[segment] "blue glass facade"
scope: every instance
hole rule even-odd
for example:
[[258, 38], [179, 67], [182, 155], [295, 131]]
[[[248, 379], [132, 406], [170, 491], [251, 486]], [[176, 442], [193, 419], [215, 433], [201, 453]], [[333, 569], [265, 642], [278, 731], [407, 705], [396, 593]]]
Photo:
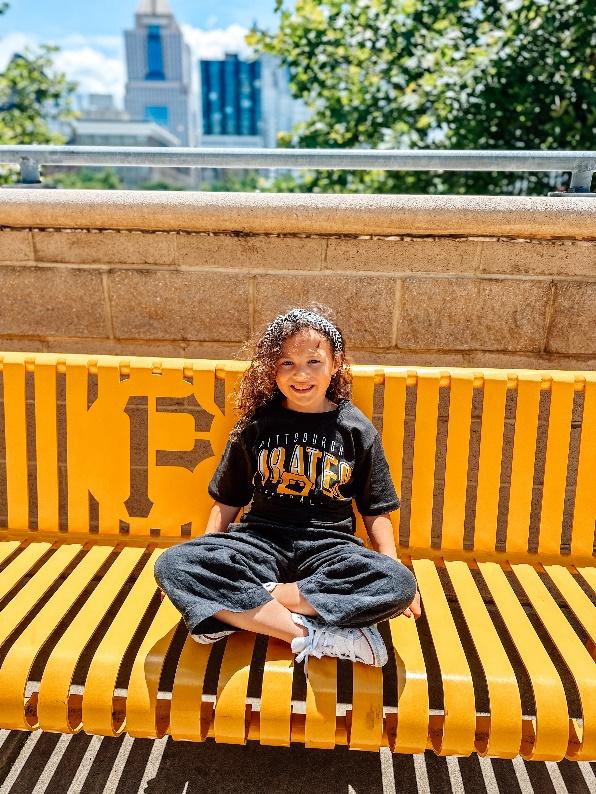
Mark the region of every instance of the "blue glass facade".
[[147, 35], [147, 71], [145, 79], [150, 80], [165, 80], [165, 75], [163, 69], [163, 58], [161, 32], [159, 25], [149, 25]]
[[147, 121], [152, 121], [167, 128], [169, 119], [168, 106], [145, 106], [144, 111], [144, 119]]
[[260, 135], [261, 94], [260, 79], [260, 61], [247, 62], [239, 60], [237, 55], [228, 55], [224, 61], [200, 61], [200, 69], [202, 101], [203, 135]]

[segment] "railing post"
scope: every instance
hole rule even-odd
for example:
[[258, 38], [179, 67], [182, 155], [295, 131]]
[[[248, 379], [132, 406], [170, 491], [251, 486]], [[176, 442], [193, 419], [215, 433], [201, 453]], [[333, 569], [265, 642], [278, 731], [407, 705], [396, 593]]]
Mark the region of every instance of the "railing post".
[[5, 188], [44, 188], [53, 187], [42, 182], [40, 174], [40, 163], [26, 154], [19, 159], [20, 174], [21, 178], [19, 182], [1, 186]]
[[596, 193], [590, 193], [593, 174], [592, 170], [579, 170], [571, 172], [571, 178], [569, 187], [567, 191], [561, 191], [549, 192], [547, 196], [564, 196], [568, 195], [594, 197]]

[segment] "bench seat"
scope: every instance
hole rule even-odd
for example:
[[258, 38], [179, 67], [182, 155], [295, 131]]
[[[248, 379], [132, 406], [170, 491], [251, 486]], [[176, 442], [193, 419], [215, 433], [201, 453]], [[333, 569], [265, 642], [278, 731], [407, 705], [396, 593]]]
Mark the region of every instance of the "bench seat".
[[[419, 622], [401, 616], [380, 626], [391, 653], [383, 670], [327, 658], [309, 660], [309, 681], [284, 642], [241, 631], [210, 647], [194, 643], [169, 599], [160, 600], [152, 568], [164, 548], [200, 533], [212, 502], [201, 499], [234, 420], [225, 400], [242, 367], [236, 362], [122, 360], [106, 357], [1, 354], [0, 446], [6, 475], [0, 483], [0, 511], [7, 509], [5, 528], [0, 530], [0, 728], [153, 737], [169, 734], [175, 739], [288, 746], [294, 741], [316, 749], [345, 745], [353, 749], [418, 753], [430, 748], [442, 755], [522, 756], [534, 760], [596, 760], [596, 568], [594, 564], [596, 376], [592, 373], [354, 367], [354, 401], [370, 416], [382, 419], [382, 440], [403, 507], [392, 515], [400, 557], [416, 574], [424, 610]], [[507, 410], [511, 391], [516, 401], [512, 420]]]

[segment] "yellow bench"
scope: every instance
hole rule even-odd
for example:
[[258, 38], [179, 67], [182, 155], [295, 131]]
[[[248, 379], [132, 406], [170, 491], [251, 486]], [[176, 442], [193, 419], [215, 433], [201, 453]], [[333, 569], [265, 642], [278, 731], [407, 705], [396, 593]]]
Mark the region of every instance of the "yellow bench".
[[152, 566], [164, 548], [201, 532], [212, 504], [205, 492], [235, 418], [225, 399], [244, 363], [230, 362], [0, 353], [0, 558], [0, 727], [147, 737], [169, 734], [175, 739], [286, 745], [296, 741], [317, 749], [345, 745], [355, 749], [417, 753], [432, 747], [436, 753], [555, 760], [596, 758], [596, 570], [593, 553], [596, 506], [596, 374], [578, 372], [354, 366], [354, 402], [369, 416], [382, 420], [382, 440], [403, 507], [392, 515], [402, 560], [415, 570], [425, 611], [418, 623], [401, 616], [383, 627], [395, 650], [384, 670], [327, 658], [310, 660], [308, 684], [284, 643], [242, 632], [213, 647], [194, 644], [168, 599], [160, 602]]

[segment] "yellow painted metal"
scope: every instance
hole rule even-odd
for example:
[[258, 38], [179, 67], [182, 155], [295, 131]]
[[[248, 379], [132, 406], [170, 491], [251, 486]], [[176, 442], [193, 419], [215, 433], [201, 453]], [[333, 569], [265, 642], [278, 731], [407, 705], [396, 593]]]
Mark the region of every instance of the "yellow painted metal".
[[26, 423], [25, 366], [18, 354], [5, 354], [3, 365], [4, 423], [6, 458], [6, 486], [8, 526], [15, 529], [25, 529], [29, 528], [28, 505], [28, 465]]
[[349, 735], [349, 745], [351, 749], [377, 751], [383, 744], [383, 693], [382, 672], [380, 668], [368, 666], [357, 662], [352, 664], [353, 686], [351, 724]]
[[165, 726], [160, 725], [156, 711], [159, 683], [166, 655], [173, 639], [177, 627], [181, 620], [181, 615], [167, 597], [162, 601], [155, 617], [146, 631], [132, 667], [128, 688], [126, 708], [126, 730], [129, 735], [140, 738], [147, 737], [154, 738], [164, 736]]
[[[53, 649], [44, 669], [40, 684], [37, 708], [39, 727], [45, 730], [72, 733], [79, 731], [83, 727], [80, 712], [69, 707], [69, 692], [76, 666], [86, 647], [100, 623], [123, 587], [131, 576], [143, 553], [143, 549], [135, 548], [122, 548], [88, 599], [78, 612]], [[112, 550], [108, 547], [99, 547], [95, 548], [105, 548], [108, 554]]]
[[519, 754], [522, 737], [522, 711], [517, 679], [488, 612], [474, 581], [468, 565], [460, 561], [445, 562], [445, 564], [483, 669], [489, 696], [490, 708], [489, 734], [476, 737], [476, 750], [480, 755], [504, 758], [513, 758]]
[[250, 716], [250, 708], [246, 704], [247, 690], [249, 673], [256, 635], [244, 631], [231, 635], [228, 639], [220, 670], [216, 703], [214, 725], [214, 736], [216, 741], [233, 744], [245, 744], [247, 739]]
[[[352, 399], [356, 406], [372, 421], [374, 406], [374, 397], [375, 373], [367, 369], [364, 371], [356, 365], [353, 369]], [[356, 519], [356, 535], [362, 539], [367, 547], [371, 547], [370, 539], [367, 534], [363, 520], [358, 511], [355, 511]]]
[[[66, 408], [67, 442], [68, 494], [68, 530], [89, 531], [89, 495], [87, 481], [87, 470], [89, 455], [96, 452], [88, 449], [89, 443], [87, 421], [87, 403], [88, 373], [86, 361], [70, 363], [66, 371]], [[107, 433], [108, 424], [102, 430]], [[109, 465], [114, 465], [112, 460]]]
[[170, 734], [175, 740], [203, 741], [207, 733], [208, 725], [204, 725], [201, 720], [203, 707], [202, 700], [204, 683], [207, 666], [213, 645], [203, 645], [196, 642], [189, 635], [186, 640], [177, 667], [172, 692], [170, 719]]
[[308, 663], [308, 668], [304, 741], [306, 747], [332, 749], [336, 743], [337, 670], [337, 659], [323, 656], [320, 660], [313, 656]]
[[513, 447], [506, 545], [507, 551], [518, 552], [525, 552], [528, 548], [530, 516], [531, 507], [540, 395], [540, 373], [529, 374], [518, 382], [514, 441]]
[[34, 374], [35, 398], [35, 440], [37, 467], [37, 495], [38, 529], [48, 531], [57, 531], [59, 527], [58, 482], [58, 447], [56, 409], [56, 372], [55, 363], [38, 362]]
[[468, 755], [475, 750], [475, 704], [472, 677], [461, 642], [434, 563], [428, 560], [413, 560], [412, 564], [436, 651], [442, 679], [445, 717], [441, 732], [437, 736], [431, 730], [431, 738], [435, 752], [441, 755]]
[[547, 554], [558, 553], [560, 549], [564, 507], [569, 445], [574, 397], [574, 376], [572, 372], [553, 379], [551, 390], [550, 409], [541, 512], [538, 551]]
[[475, 551], [493, 552], [496, 544], [501, 465], [507, 386], [507, 372], [494, 372], [485, 378], [483, 396], [482, 419], [475, 513], [474, 546]]
[[[591, 600], [585, 593], [576, 581], [568, 569], [560, 565], [546, 565], [544, 570], [555, 584], [569, 605], [576, 617], [588, 634], [589, 638], [596, 643], [596, 606], [594, 601], [595, 595]], [[596, 572], [596, 568], [591, 570]]]
[[395, 752], [420, 754], [426, 749], [429, 723], [429, 698], [426, 668], [419, 637], [414, 619], [402, 616], [390, 620], [390, 626], [398, 677], [398, 707], [396, 737], [390, 737], [390, 745]]
[[110, 554], [110, 549], [106, 547], [91, 548], [35, 617], [12, 644], [0, 668], [0, 711], [3, 727], [22, 730], [35, 729], [38, 725], [37, 720], [31, 713], [25, 713], [25, 690], [31, 669], [35, 660], [52, 633], [87, 586]]
[[584, 567], [582, 566], [577, 568], [578, 571], [588, 583], [596, 593], [596, 567]]
[[82, 704], [82, 719], [85, 732], [101, 735], [118, 735], [124, 728], [124, 722], [118, 713], [113, 720], [114, 691], [119, 670], [125, 653], [139, 624], [146, 612], [152, 597], [157, 589], [153, 571], [155, 563], [163, 550], [157, 548], [149, 556], [136, 581], [113, 620], [92, 658], [86, 678]]
[[565, 754], [568, 745], [569, 723], [566, 699], [562, 683], [554, 665], [531, 624], [500, 566], [494, 563], [479, 563], [478, 566], [487, 585], [530, 679], [534, 696], [536, 716], [532, 731], [526, 720], [524, 721], [525, 732], [522, 739], [520, 754], [528, 760], [560, 760]]
[[[4, 642], [21, 623], [81, 550], [81, 546], [74, 544], [60, 546], [27, 583], [26, 587], [20, 590], [9, 603], [0, 613], [0, 643]], [[0, 711], [0, 722], [3, 715]]]
[[15, 540], [11, 541], [6, 541], [0, 542], [0, 564], [2, 563], [19, 547], [20, 543]]
[[[382, 443], [393, 481], [401, 498], [402, 471], [406, 394], [406, 373], [400, 373], [386, 372], [385, 379], [383, 413]], [[391, 516], [396, 544], [399, 545], [399, 523], [400, 513], [394, 511]]]
[[412, 483], [412, 496], [409, 544], [416, 546], [431, 546], [431, 536], [437, 425], [439, 390], [439, 373], [420, 373], [418, 377]]
[[[10, 592], [32, 568], [47, 552], [50, 548], [50, 543], [32, 543], [22, 550], [20, 554], [14, 558], [0, 574], [0, 599]], [[14, 544], [6, 543], [7, 548]]]
[[590, 760], [596, 757], [596, 664], [572, 628], [532, 566], [527, 564], [513, 566], [513, 570], [574, 679], [581, 702], [583, 719], [582, 740], [579, 744], [572, 739], [565, 753], [568, 758], [576, 760]]
[[290, 746], [292, 704], [292, 687], [294, 667], [294, 658], [288, 643], [275, 638], [269, 637], [263, 675], [260, 714], [260, 743], [275, 746]]
[[580, 448], [575, 496], [571, 546], [571, 555], [582, 555], [589, 556], [593, 554], [594, 530], [596, 519], [596, 488], [594, 487], [596, 467], [596, 444], [594, 440], [596, 436], [596, 373], [586, 373], [586, 384], [583, 411]]
[[469, 446], [473, 389], [473, 371], [451, 377], [450, 398], [443, 507], [442, 534], [441, 547], [446, 548], [463, 548]]

